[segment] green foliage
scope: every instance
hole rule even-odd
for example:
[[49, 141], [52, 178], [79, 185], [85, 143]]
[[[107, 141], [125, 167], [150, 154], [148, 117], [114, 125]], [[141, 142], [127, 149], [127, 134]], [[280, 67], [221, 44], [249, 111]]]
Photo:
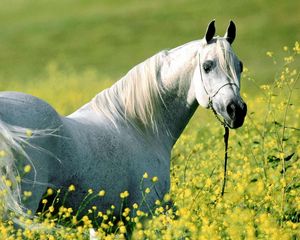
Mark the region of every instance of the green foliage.
[[[209, 21], [216, 18], [217, 35], [223, 35], [230, 19], [235, 20], [237, 27], [237, 39], [233, 46], [244, 64], [254, 71], [258, 82], [262, 83], [271, 82], [271, 76], [275, 69], [264, 57], [266, 51], [270, 49], [279, 49], [282, 43], [291, 44], [300, 37], [298, 29], [299, 21], [300, 4], [297, 0], [277, 1], [209, 1], [203, 2], [196, 0], [155, 0], [149, 1], [133, 0], [125, 1], [115, 0], [111, 1], [55, 0], [50, 1], [20, 0], [9, 1], [3, 0], [0, 5], [0, 82], [18, 81], [23, 83], [29, 81], [44, 82], [44, 69], [51, 62], [55, 62], [60, 66], [67, 64], [73, 67], [76, 73], [80, 74], [88, 68], [92, 68], [101, 76], [106, 76], [114, 81], [124, 74], [133, 66], [161, 50], [172, 48], [195, 39], [201, 39], [204, 34]], [[251, 86], [246, 83], [242, 86], [249, 91]]]

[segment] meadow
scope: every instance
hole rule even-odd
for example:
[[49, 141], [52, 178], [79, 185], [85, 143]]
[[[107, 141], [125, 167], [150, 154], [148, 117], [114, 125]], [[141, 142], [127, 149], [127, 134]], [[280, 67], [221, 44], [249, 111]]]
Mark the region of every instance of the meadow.
[[[0, 218], [0, 239], [88, 239], [92, 216], [97, 216], [103, 220], [94, 233], [101, 239], [124, 239], [130, 232], [132, 239], [300, 239], [300, 133], [299, 56], [300, 52], [298, 27], [300, 4], [296, 1], [246, 1], [242, 3], [226, 2], [227, 9], [223, 3], [212, 1], [204, 5], [196, 1], [126, 1], [126, 5], [121, 1], [29, 1], [16, 0], [13, 5], [8, 1], [1, 1], [0, 9], [0, 89], [26, 92], [40, 97], [50, 103], [63, 115], [67, 115], [92, 98], [95, 94], [108, 87], [133, 66], [162, 49], [171, 48], [192, 40], [201, 38], [209, 21], [216, 17], [217, 32], [222, 35], [231, 17], [237, 24], [237, 38], [233, 47], [246, 66], [242, 79], [242, 95], [248, 106], [248, 114], [243, 128], [230, 131], [227, 182], [224, 197], [220, 196], [223, 179], [224, 129], [209, 110], [199, 109], [173, 149], [171, 172], [172, 183], [170, 193], [164, 197], [164, 201], [172, 200], [176, 207], [172, 208], [157, 200], [157, 208], [146, 215], [135, 205], [121, 213], [123, 221], [115, 222], [110, 210], [99, 212], [95, 205], [82, 219], [77, 219], [71, 209], [62, 207], [55, 216], [51, 207], [43, 211], [35, 221], [40, 221], [47, 231], [15, 229], [11, 219]], [[90, 188], [86, 200], [96, 197], [105, 197], [105, 191]], [[144, 178], [152, 178], [154, 186], [157, 180], [151, 173], [145, 173]], [[122, 192], [119, 196], [125, 200], [128, 192]], [[69, 194], [76, 190], [76, 186], [70, 186]], [[29, 226], [32, 220], [22, 219]], [[152, 188], [145, 190], [145, 197]], [[57, 194], [50, 191], [46, 194]]]

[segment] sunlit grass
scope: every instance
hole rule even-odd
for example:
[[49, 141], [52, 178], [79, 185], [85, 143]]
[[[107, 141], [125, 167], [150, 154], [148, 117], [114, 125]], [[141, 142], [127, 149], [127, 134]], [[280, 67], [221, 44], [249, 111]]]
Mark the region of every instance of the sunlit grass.
[[[46, 200], [41, 202], [46, 206], [36, 219], [20, 219], [29, 227], [32, 222], [41, 222], [42, 229], [15, 229], [11, 219], [0, 219], [0, 236], [4, 239], [89, 239], [91, 226], [95, 228], [94, 235], [101, 239], [123, 239], [130, 235], [134, 239], [298, 239], [300, 230], [300, 123], [299, 90], [294, 86], [299, 79], [299, 59], [300, 48], [298, 42], [294, 46], [282, 49], [285, 54], [284, 59], [276, 59], [275, 53], [267, 52], [268, 57], [276, 63], [278, 70], [271, 84], [257, 85], [257, 95], [253, 96], [241, 93], [248, 105], [248, 114], [245, 124], [241, 129], [230, 131], [228, 176], [225, 195], [221, 198], [221, 190], [223, 178], [223, 154], [224, 148], [222, 139], [223, 129], [218, 122], [214, 121], [213, 114], [203, 110], [198, 111], [174, 147], [172, 155], [171, 174], [172, 181], [170, 194], [166, 195], [163, 201], [156, 200], [156, 208], [146, 213], [139, 209], [141, 203], [136, 203], [124, 209], [121, 213], [113, 214], [115, 205], [105, 210], [92, 206], [82, 218], [78, 218], [78, 213], [65, 206], [55, 209], [55, 199], [49, 204]], [[43, 84], [34, 87], [29, 83], [25, 85], [7, 85], [11, 88], [28, 92], [42, 97], [52, 103], [63, 114], [71, 112], [83, 102], [87, 101], [101, 89], [111, 85], [110, 81], [98, 81], [98, 75], [91, 71], [81, 75], [62, 73], [55, 64], [50, 64]], [[105, 198], [105, 189], [89, 189], [82, 206], [96, 198]], [[140, 187], [146, 200], [148, 192], [152, 191], [159, 179], [150, 173], [145, 173], [141, 182], [146, 178], [152, 179], [152, 186], [148, 188]], [[76, 186], [70, 185], [67, 196], [60, 196], [60, 193], [49, 189], [46, 194], [64, 198], [76, 191]], [[246, 70], [243, 81], [256, 85], [255, 74]], [[131, 192], [125, 191], [119, 194], [124, 203]], [[174, 202], [175, 208], [168, 205], [170, 198]], [[31, 171], [25, 167], [24, 172]], [[97, 223], [92, 224], [96, 218]]]

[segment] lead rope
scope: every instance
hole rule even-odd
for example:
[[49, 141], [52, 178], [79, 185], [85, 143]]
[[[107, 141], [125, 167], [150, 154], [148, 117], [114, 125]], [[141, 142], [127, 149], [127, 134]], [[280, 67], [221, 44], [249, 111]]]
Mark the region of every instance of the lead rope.
[[228, 153], [228, 148], [229, 132], [229, 128], [226, 126], [224, 126], [225, 131], [224, 136], [225, 153], [224, 156], [224, 168], [223, 183], [222, 187], [221, 196], [223, 197], [225, 190], [226, 183], [227, 179], [227, 169]]
[[229, 133], [229, 129], [225, 121], [222, 121], [216, 111], [213, 107], [212, 99], [220, 90], [222, 88], [227, 85], [237, 85], [233, 83], [227, 83], [222, 86], [211, 96], [210, 95], [207, 90], [206, 88], [203, 80], [201, 66], [200, 57], [200, 55], [198, 59], [199, 61], [199, 67], [202, 84], [205, 91], [209, 98], [208, 105], [208, 106], [212, 111], [217, 120], [223, 125], [225, 131], [224, 136], [224, 143], [225, 147], [224, 156], [224, 166], [223, 183], [221, 191], [221, 197], [223, 197], [225, 190], [227, 179], [227, 171], [228, 153], [228, 149]]
[[225, 190], [227, 178], [227, 171], [228, 153], [228, 149], [229, 133], [229, 129], [224, 121], [222, 121], [216, 112], [212, 105], [212, 101], [210, 97], [209, 102], [209, 107], [212, 111], [214, 114], [216, 118], [223, 126], [225, 131], [224, 136], [224, 144], [225, 148], [224, 155], [224, 166], [223, 183], [221, 193], [221, 197], [223, 197]]

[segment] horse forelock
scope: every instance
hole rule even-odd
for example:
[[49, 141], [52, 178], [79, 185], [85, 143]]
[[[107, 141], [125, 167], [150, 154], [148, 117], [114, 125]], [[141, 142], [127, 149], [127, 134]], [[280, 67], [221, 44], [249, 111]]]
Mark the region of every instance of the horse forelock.
[[219, 65], [222, 71], [227, 77], [230, 81], [234, 83], [239, 84], [238, 75], [237, 77], [236, 68], [236, 56], [233, 51], [231, 46], [227, 40], [225, 38], [217, 37], [216, 42], [216, 52]]
[[162, 98], [163, 88], [161, 85], [160, 76], [160, 69], [165, 52], [161, 52], [139, 64], [133, 68], [123, 77], [111, 87], [97, 94], [92, 101], [93, 108], [101, 112], [112, 122], [115, 127], [117, 127], [117, 121], [121, 119], [126, 121], [139, 130], [151, 129], [157, 132], [157, 128], [160, 123], [162, 111], [163, 102]]

